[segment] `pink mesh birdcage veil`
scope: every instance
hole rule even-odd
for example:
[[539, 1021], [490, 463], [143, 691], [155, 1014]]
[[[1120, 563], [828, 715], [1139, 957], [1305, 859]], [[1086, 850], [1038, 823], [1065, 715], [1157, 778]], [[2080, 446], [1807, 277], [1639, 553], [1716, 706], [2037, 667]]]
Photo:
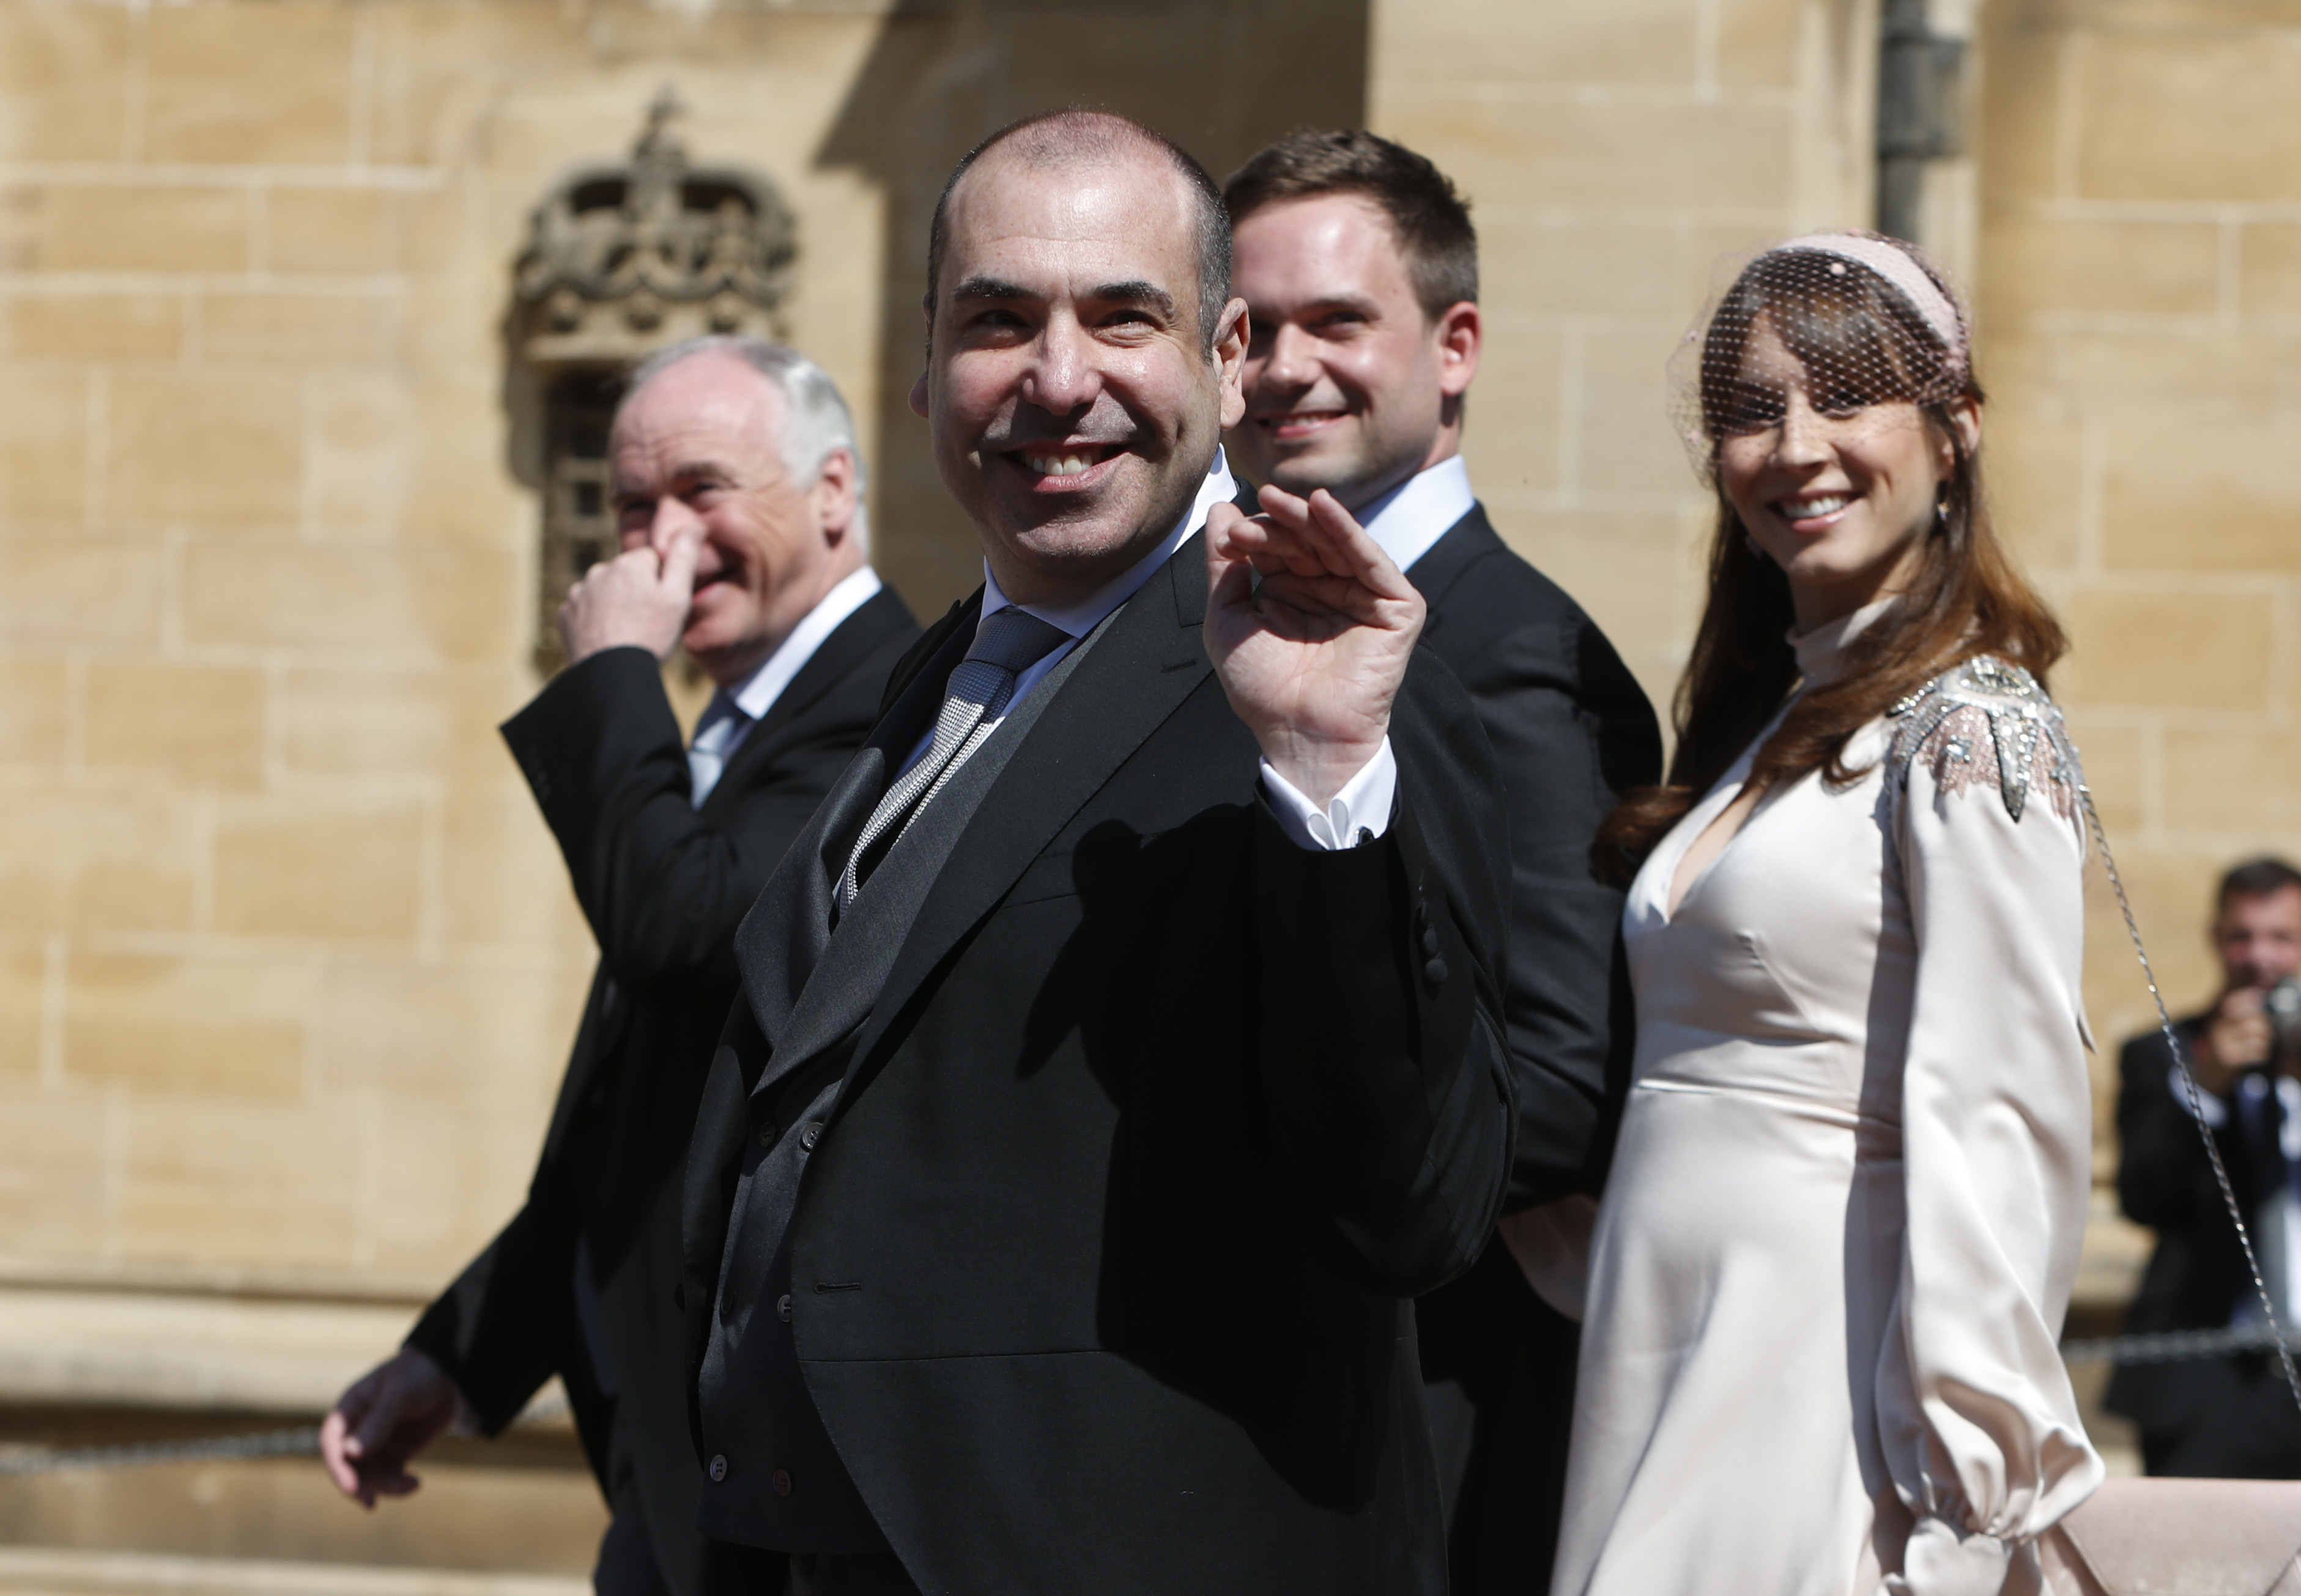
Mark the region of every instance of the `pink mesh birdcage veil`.
[[1945, 275], [1912, 245], [1866, 231], [1811, 233], [1777, 245], [1719, 273], [1723, 285], [1669, 363], [1673, 423], [1704, 482], [1713, 480], [1716, 449], [1726, 438], [1777, 426], [1793, 405], [1803, 402], [1818, 414], [1843, 420], [1866, 414], [1873, 424], [1912, 424], [1915, 408], [1948, 402], [1971, 390], [1968, 320]]

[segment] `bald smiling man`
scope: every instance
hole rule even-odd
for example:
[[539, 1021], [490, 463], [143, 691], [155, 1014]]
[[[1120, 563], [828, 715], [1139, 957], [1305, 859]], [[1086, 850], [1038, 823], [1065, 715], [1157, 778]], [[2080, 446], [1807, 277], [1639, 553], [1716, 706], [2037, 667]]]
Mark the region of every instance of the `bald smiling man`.
[[758, 1592], [1441, 1593], [1443, 1525], [1416, 1357], [1412, 1299], [1469, 1267], [1486, 1241], [1506, 1182], [1514, 1120], [1498, 990], [1508, 859], [1496, 837], [1502, 789], [1470, 701], [1443, 665], [1417, 648], [1425, 607], [1411, 584], [1332, 497], [1264, 491], [1260, 516], [1243, 515], [1218, 438], [1241, 415], [1245, 306], [1229, 295], [1229, 224], [1205, 171], [1151, 130], [1107, 114], [1066, 113], [1010, 127], [961, 163], [939, 205], [929, 247], [926, 369], [913, 394], [946, 485], [977, 530], [985, 579], [897, 668], [886, 715], [765, 891], [736, 940], [744, 990], [720, 1039], [688, 1164], [685, 1288], [707, 1532], [732, 1545]]

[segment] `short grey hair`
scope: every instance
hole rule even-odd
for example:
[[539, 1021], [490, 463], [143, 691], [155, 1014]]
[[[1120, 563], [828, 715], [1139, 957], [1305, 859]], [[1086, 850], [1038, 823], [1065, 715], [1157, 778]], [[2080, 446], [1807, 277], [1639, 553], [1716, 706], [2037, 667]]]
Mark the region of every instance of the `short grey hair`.
[[781, 443], [784, 462], [795, 482], [808, 487], [819, 477], [824, 464], [834, 451], [844, 449], [854, 463], [857, 506], [853, 528], [858, 547], [867, 553], [871, 542], [865, 496], [869, 480], [849, 408], [828, 372], [797, 349], [778, 341], [755, 337], [709, 335], [682, 340], [651, 353], [632, 370], [618, 407], [618, 414], [645, 386], [674, 367], [699, 355], [719, 355], [739, 361], [757, 372], [775, 388], [785, 402]]

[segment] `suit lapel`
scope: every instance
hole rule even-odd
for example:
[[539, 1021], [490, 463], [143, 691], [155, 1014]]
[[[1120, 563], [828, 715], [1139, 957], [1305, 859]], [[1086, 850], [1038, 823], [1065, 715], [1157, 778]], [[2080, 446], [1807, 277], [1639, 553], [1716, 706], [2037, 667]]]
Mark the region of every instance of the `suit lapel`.
[[830, 940], [832, 890], [849, 849], [902, 760], [940, 708], [942, 681], [971, 640], [972, 625], [960, 625], [978, 606], [972, 602], [958, 607], [938, 627], [938, 645], [887, 714], [782, 859], [736, 934], [735, 948], [745, 994], [764, 1038], [778, 1057], [769, 1074], [779, 1074], [791, 1061], [791, 1026], [804, 991]]
[[1119, 614], [1037, 721], [989, 791], [929, 892], [874, 1004], [859, 1057], [867, 1054], [891, 1019], [961, 937], [987, 914], [1084, 805], [1213, 671], [1201, 639], [1207, 589], [1201, 533], [1184, 542]]
[[1406, 572], [1429, 606], [1425, 634], [1441, 625], [1441, 606], [1443, 597], [1476, 560], [1502, 545], [1488, 522], [1482, 505], [1474, 504]]
[[743, 790], [742, 773], [751, 765], [775, 756], [794, 723], [842, 681], [888, 633], [901, 623], [904, 610], [891, 589], [883, 588], [845, 619], [827, 637], [744, 738], [702, 807], [707, 814], [723, 797]]

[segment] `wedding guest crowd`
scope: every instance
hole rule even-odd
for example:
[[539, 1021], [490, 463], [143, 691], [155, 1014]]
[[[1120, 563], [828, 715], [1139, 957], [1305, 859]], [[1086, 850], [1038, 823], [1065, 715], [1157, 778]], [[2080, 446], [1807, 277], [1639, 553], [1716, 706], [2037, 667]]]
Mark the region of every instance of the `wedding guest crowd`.
[[[526, 1205], [326, 1422], [327, 1467], [362, 1502], [414, 1490], [413, 1459], [451, 1425], [498, 1433], [556, 1373], [612, 1514], [593, 1581], [603, 1596], [1004, 1596], [1008, 1592], [1871, 1592], [1960, 1596], [2035, 1587], [2038, 1542], [2102, 1478], [2058, 1355], [2089, 1184], [2078, 758], [2046, 688], [2064, 639], [1992, 527], [1980, 470], [1984, 405], [1954, 287], [1911, 247], [1870, 234], [1816, 233], [1758, 254], [1696, 330], [1679, 396], [1688, 443], [1717, 502], [1706, 597], [1665, 770], [1654, 712], [1599, 627], [1490, 525], [1462, 452], [1485, 329], [1469, 205], [1429, 160], [1362, 130], [1290, 134], [1220, 184], [1160, 132], [1114, 114], [1070, 110], [1002, 129], [950, 173], [924, 243], [925, 363], [909, 403], [982, 556], [980, 585], [924, 632], [870, 569], [855, 430], [829, 378], [787, 347], [715, 338], [665, 349], [632, 373], [611, 438], [623, 552], [577, 583], [560, 615], [570, 665], [504, 728], [599, 942], [600, 964]], [[2256, 865], [2222, 894], [2229, 994], [2192, 1028], [2230, 1157], [2296, 1156], [2261, 992], [2301, 957], [2301, 876]], [[2128, 1049], [2128, 1204], [2158, 1206], [2167, 1323], [2224, 1323], [2238, 1308], [2161, 1060]], [[659, 671], [682, 646], [718, 689], [684, 747]], [[2287, 1164], [2261, 1164], [2249, 1191], [2292, 1206]], [[2162, 1425], [2152, 1466], [2206, 1454]]]

